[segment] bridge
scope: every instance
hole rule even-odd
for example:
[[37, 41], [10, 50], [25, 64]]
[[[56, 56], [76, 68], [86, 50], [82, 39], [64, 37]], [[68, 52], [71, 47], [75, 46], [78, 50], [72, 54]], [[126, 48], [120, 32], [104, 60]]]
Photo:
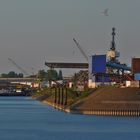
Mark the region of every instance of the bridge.
[[57, 62], [45, 62], [45, 65], [51, 68], [71, 68], [84, 69], [88, 69], [88, 63], [71, 63]]
[[0, 81], [4, 81], [13, 82], [32, 82], [37, 81], [37, 78], [0, 78]]
[[0, 85], [5, 85], [7, 83], [13, 83], [18, 84], [27, 85], [31, 87], [39, 87], [39, 80], [36, 78], [0, 78]]

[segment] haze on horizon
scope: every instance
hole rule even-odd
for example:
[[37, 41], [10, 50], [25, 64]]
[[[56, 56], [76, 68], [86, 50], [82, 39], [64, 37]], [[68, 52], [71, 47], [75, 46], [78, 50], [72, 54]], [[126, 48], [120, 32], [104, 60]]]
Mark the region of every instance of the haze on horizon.
[[[45, 64], [44, 66], [45, 61], [52, 62], [87, 62], [73, 42], [73, 38], [76, 38], [88, 55], [97, 54], [105, 54], [110, 47], [111, 35], [112, 26], [116, 28], [116, 48], [120, 53], [120, 59], [122, 63], [126, 63], [130, 65], [132, 57], [140, 57], [140, 34], [140, 17], [139, 15], [140, 11], [139, 7], [140, 3], [140, 0], [73, 0], [1, 0], [0, 3], [0, 73], [8, 72], [13, 70], [17, 72], [21, 72], [17, 68], [8, 61], [8, 58], [12, 58], [15, 62], [23, 68], [29, 73], [36, 72], [41, 69], [46, 69]], [[101, 12], [106, 9], [110, 9], [108, 11], [108, 16], [103, 16]]]

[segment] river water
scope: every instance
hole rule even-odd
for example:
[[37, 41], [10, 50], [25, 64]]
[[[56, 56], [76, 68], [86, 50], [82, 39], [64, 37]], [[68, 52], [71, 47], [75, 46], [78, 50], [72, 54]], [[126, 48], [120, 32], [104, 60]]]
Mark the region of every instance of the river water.
[[96, 116], [80, 115], [65, 113], [61, 111], [56, 110], [49, 106], [43, 104], [39, 102], [28, 97], [0, 97], [0, 140], [126, 140], [140, 140], [140, 117], [112, 117]]

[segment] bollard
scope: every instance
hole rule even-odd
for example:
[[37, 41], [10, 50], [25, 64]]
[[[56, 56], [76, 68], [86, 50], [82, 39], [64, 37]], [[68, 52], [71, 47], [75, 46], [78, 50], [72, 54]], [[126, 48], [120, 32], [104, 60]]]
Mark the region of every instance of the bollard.
[[60, 86], [58, 89], [58, 104], [60, 104]]
[[64, 92], [64, 88], [62, 86], [61, 91], [62, 92], [61, 95], [62, 95], [61, 98], [61, 105], [63, 105]]
[[65, 105], [67, 105], [67, 96], [68, 92], [67, 94], [67, 88], [65, 88]]
[[55, 96], [54, 103], [58, 102], [57, 101], [57, 88], [55, 86]]

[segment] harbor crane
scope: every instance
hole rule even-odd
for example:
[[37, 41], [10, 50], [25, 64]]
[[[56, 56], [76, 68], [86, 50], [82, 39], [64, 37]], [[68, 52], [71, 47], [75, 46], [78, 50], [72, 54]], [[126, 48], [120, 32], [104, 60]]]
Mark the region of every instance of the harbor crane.
[[[86, 84], [88, 83], [85, 81], [88, 81], [88, 76], [91, 74], [87, 71], [81, 71], [79, 79], [79, 80], [82, 84], [82, 81], [84, 81], [84, 87], [88, 86]], [[80, 45], [76, 40], [74, 37], [73, 40], [80, 51], [85, 58], [88, 63], [89, 59], [88, 57]]]
[[88, 63], [88, 57], [84, 51], [83, 50], [79, 43], [77, 42], [75, 38], [73, 38], [73, 40], [80, 51], [87, 61]]
[[21, 67], [12, 59], [10, 58], [7, 59], [15, 66], [24, 74], [27, 76], [29, 76], [29, 74]]

